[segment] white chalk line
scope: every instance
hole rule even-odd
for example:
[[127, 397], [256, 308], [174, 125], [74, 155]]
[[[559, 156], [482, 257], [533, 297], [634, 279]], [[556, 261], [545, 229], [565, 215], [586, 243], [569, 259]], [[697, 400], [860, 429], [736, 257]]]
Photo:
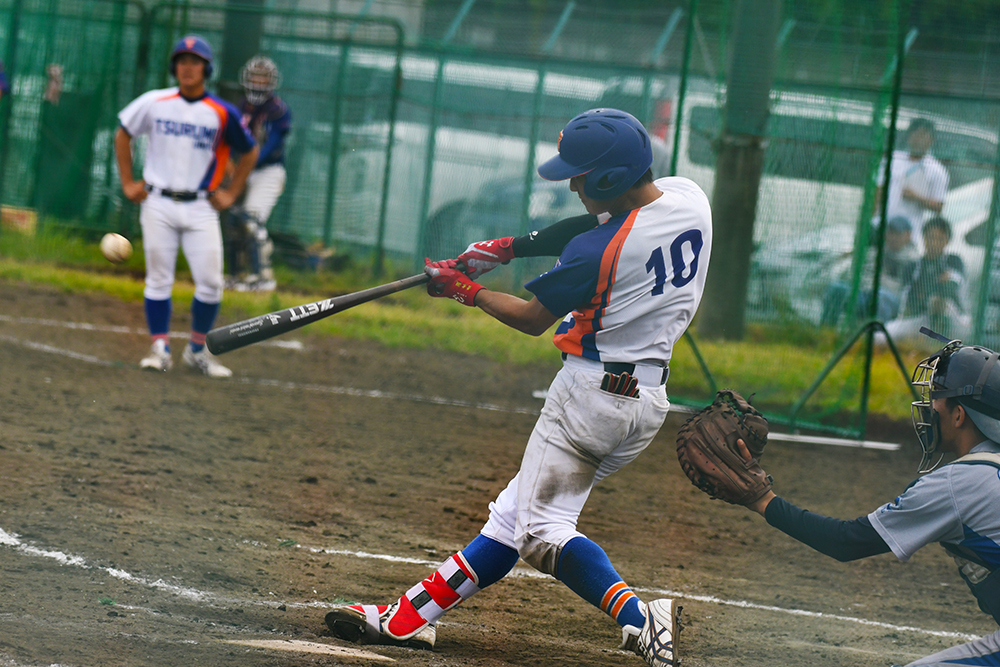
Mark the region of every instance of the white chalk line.
[[[539, 408], [509, 407], [488, 403], [479, 403], [436, 396], [428, 396], [376, 390], [367, 390], [348, 387], [303, 383], [271, 379], [242, 377], [233, 380], [238, 383], [290, 390], [296, 390], [357, 397], [407, 401], [433, 404], [438, 405], [517, 414], [538, 415]], [[91, 355], [81, 354], [74, 351], [12, 337], [1, 333], [0, 340], [32, 349], [105, 367], [117, 367], [126, 366], [121, 362], [110, 362]]]
[[[58, 564], [103, 571], [115, 578], [130, 583], [165, 591], [196, 602], [216, 603], [231, 606], [235, 603], [259, 605], [270, 607], [315, 608], [327, 609], [333, 607], [330, 603], [317, 601], [303, 602], [287, 602], [275, 600], [249, 600], [241, 598], [229, 598], [209, 592], [168, 583], [161, 579], [152, 580], [117, 568], [90, 565], [83, 557], [33, 546], [22, 542], [19, 537], [0, 528], [0, 545], [13, 548], [25, 555], [55, 560]], [[833, 620], [896, 631], [901, 631], [970, 641], [978, 636], [965, 633], [932, 630], [911, 626], [898, 625], [856, 617], [760, 604], [743, 600], [734, 600], [667, 589], [632, 587], [637, 592], [727, 606], [779, 613], [802, 617]], [[441, 561], [346, 550], [312, 547], [301, 547], [313, 553], [318, 553], [420, 565], [435, 569], [440, 566]], [[511, 576], [545, 579], [555, 582], [553, 578], [530, 569], [518, 567]]]
[[[246, 384], [364, 397], [422, 402], [441, 405], [526, 414], [537, 414], [538, 410], [526, 408], [507, 408], [502, 406], [419, 395], [273, 380], [242, 378], [240, 382]], [[902, 626], [854, 617], [778, 607], [737, 600], [728, 600], [711, 596], [704, 596], [665, 589], [651, 589], [634, 587], [637, 591], [716, 604], [810, 617], [831, 619], [888, 629], [970, 640], [976, 636], [962, 633], [928, 630], [911, 626]], [[151, 582], [113, 568], [101, 568], [117, 578], [127, 581], [165, 590], [198, 601], [211, 597], [229, 603], [240, 600], [218, 598], [213, 594], [168, 584], [161, 579]], [[95, 357], [11, 337], [0, 334], [0, 339], [34, 349], [104, 366], [113, 366], [116, 364]], [[325, 549], [312, 549], [317, 552], [373, 559], [387, 560], [438, 567], [439, 563], [422, 559], [404, 558], [378, 554]], [[24, 545], [17, 541], [15, 545], [26, 554], [68, 560], [60, 564], [81, 565], [72, 560], [77, 558]], [[255, 603], [276, 606], [282, 604], [295, 607], [330, 607], [325, 603], [281, 603], [273, 601], [255, 601]], [[550, 578], [529, 569], [513, 575], [543, 578]], [[10, 536], [0, 528], [0, 544], [12, 545], [4, 539]], [[128, 329], [121, 327], [109, 327], [109, 329]], [[12, 318], [0, 315], [0, 320]], [[86, 325], [79, 328], [94, 327]]]
[[[540, 410], [533, 408], [508, 408], [491, 404], [467, 402], [435, 397], [389, 392], [359, 390], [351, 388], [301, 384], [274, 380], [250, 380], [245, 378], [239, 381], [246, 383], [256, 382], [260, 385], [352, 396], [421, 402], [434, 404], [522, 414], [538, 414]], [[792, 434], [772, 432], [768, 437], [773, 440], [802, 444], [828, 445], [888, 451], [898, 451], [901, 446], [897, 443]], [[138, 329], [122, 326], [72, 322], [47, 319], [9, 316], [0, 314], [0, 322], [38, 325], [101, 332], [144, 335], [148, 333], [145, 329]], [[104, 366], [124, 365], [119, 362], [109, 362], [90, 356], [1, 335], [0, 339], [32, 348]], [[298, 351], [304, 350], [303, 344], [296, 340], [270, 340], [257, 344]], [[670, 411], [691, 414], [698, 412], [697, 408], [673, 404]], [[191, 335], [186, 332], [170, 332], [170, 337], [187, 340]], [[532, 390], [531, 397], [544, 400], [547, 390]]]

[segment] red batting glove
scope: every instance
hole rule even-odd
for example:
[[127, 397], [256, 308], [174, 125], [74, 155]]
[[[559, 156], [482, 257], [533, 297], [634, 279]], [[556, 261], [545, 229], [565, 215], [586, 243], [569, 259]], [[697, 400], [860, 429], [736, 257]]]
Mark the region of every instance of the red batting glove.
[[507, 264], [514, 257], [512, 246], [513, 236], [479, 242], [469, 245], [466, 251], [460, 255], [457, 259], [465, 264], [469, 270], [468, 275], [475, 279], [502, 264]]
[[446, 297], [451, 298], [464, 305], [475, 307], [475, 295], [484, 288], [456, 268], [459, 260], [453, 259], [430, 263], [429, 258], [425, 258], [425, 273], [431, 277], [427, 290], [429, 295], [433, 297]]

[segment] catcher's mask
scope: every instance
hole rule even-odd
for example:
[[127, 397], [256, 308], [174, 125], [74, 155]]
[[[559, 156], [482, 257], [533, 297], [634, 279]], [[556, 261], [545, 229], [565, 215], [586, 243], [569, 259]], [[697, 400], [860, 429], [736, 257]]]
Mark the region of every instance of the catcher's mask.
[[268, 100], [280, 85], [281, 79], [280, 73], [275, 62], [266, 56], [257, 55], [250, 59], [241, 70], [240, 81], [248, 101], [255, 106], [259, 106]]
[[944, 453], [940, 449], [941, 441], [940, 416], [932, 406], [932, 400], [940, 398], [955, 398], [981, 433], [992, 441], [1000, 442], [1000, 365], [996, 364], [1000, 354], [984, 347], [963, 345], [960, 340], [952, 340], [937, 352], [918, 363], [910, 383], [920, 392], [921, 400], [911, 403], [911, 416], [923, 453], [918, 472], [922, 474], [934, 470], [940, 463]]

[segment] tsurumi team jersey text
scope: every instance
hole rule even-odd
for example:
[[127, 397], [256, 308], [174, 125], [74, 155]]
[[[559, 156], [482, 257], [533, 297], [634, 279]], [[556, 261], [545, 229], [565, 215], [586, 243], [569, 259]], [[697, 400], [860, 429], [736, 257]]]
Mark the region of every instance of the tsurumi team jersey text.
[[208, 93], [195, 100], [184, 98], [177, 88], [150, 91], [139, 97], [118, 114], [122, 128], [131, 136], [145, 135], [149, 137], [142, 177], [150, 186], [177, 191], [214, 190], [221, 184], [231, 151], [242, 153], [250, 151], [256, 144], [241, 121], [241, 114], [230, 104]]

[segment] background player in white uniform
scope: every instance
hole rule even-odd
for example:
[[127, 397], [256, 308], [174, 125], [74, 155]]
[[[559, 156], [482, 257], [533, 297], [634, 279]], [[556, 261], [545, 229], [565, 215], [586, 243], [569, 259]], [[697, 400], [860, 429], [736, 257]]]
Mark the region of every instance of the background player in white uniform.
[[[928, 119], [916, 118], [909, 124], [906, 135], [907, 149], [893, 151], [887, 207], [887, 220], [901, 215], [909, 220], [915, 237], [919, 237], [924, 223], [928, 218], [941, 212], [944, 198], [948, 190], [949, 176], [944, 166], [929, 152], [935, 140], [935, 127]], [[878, 172], [879, 179], [876, 200], [876, 212], [880, 211], [881, 197], [884, 191], [883, 173], [884, 161]]]
[[[914, 403], [914, 422], [924, 454], [919, 473], [931, 473], [914, 481], [898, 498], [853, 521], [841, 521], [800, 509], [770, 492], [751, 507], [773, 526], [825, 554], [844, 562], [891, 551], [899, 559], [906, 562], [919, 548], [938, 541], [955, 559], [961, 575], [977, 599], [980, 609], [1000, 623], [1000, 411], [1000, 366], [997, 352], [953, 341], [918, 365], [913, 377], [913, 385], [923, 392], [922, 401]], [[909, 663], [913, 666], [1000, 665], [1000, 629], [990, 635]], [[935, 470], [945, 452], [956, 454], [958, 460]]]
[[[278, 199], [284, 190], [286, 180], [285, 159], [285, 142], [291, 128], [291, 113], [286, 103], [273, 92], [280, 86], [280, 73], [275, 63], [269, 58], [258, 55], [248, 61], [241, 72], [241, 83], [245, 93], [238, 105], [245, 123], [258, 144], [260, 152], [254, 169], [248, 178], [242, 204], [231, 209], [228, 216], [227, 231], [227, 272], [230, 276], [226, 284], [239, 291], [273, 291], [276, 287], [271, 261], [273, 246], [267, 231], [266, 224]], [[246, 269], [249, 275], [239, 276]]]
[[536, 295], [530, 301], [484, 288], [455, 268], [455, 259], [428, 265], [429, 293], [478, 307], [512, 328], [538, 336], [562, 318], [553, 342], [563, 353], [564, 365], [551, 384], [542, 412], [531, 435], [518, 474], [490, 505], [490, 516], [480, 535], [427, 579], [410, 589], [393, 605], [355, 605], [330, 611], [326, 621], [335, 634], [345, 639], [429, 647], [434, 643], [434, 623], [444, 612], [506, 575], [521, 557], [534, 568], [554, 576], [580, 596], [615, 619], [623, 629], [623, 647], [640, 653], [650, 665], [674, 665], [677, 609], [667, 598], [644, 604], [617, 573], [602, 548], [577, 530], [577, 521], [594, 485], [635, 459], [654, 438], [669, 409], [665, 386], [673, 346], [689, 324], [702, 297], [713, 236], [708, 198], [693, 182], [682, 178], [652, 179], [650, 142], [644, 127], [631, 115], [612, 109], [594, 109], [572, 119], [561, 135], [558, 155], [538, 168], [540, 175], [551, 180], [568, 179], [591, 215], [570, 220], [523, 239], [506, 238], [474, 244], [458, 258], [478, 274], [514, 257], [517, 248], [537, 251], [546, 247], [560, 253], [557, 265], [525, 286]]
[[[223, 293], [223, 253], [218, 211], [228, 208], [240, 193], [250, 171], [256, 162], [258, 150], [233, 106], [206, 92], [204, 84], [212, 72], [212, 52], [207, 42], [194, 34], [181, 39], [170, 54], [170, 69], [179, 87], [150, 91], [137, 98], [119, 113], [120, 126], [115, 137], [116, 156], [124, 194], [131, 201], [142, 204], [140, 216], [146, 267], [145, 312], [153, 343], [149, 355], [139, 363], [143, 369], [166, 371], [173, 367], [168, 340], [177, 253], [182, 248], [195, 284], [190, 345], [186, 346], [182, 358], [185, 364], [211, 377], [229, 377], [232, 371], [218, 363], [204, 346], [206, 333], [212, 328]], [[141, 134], [149, 137], [141, 181], [133, 179], [131, 140]], [[232, 149], [241, 154], [229, 187], [219, 188]]]

